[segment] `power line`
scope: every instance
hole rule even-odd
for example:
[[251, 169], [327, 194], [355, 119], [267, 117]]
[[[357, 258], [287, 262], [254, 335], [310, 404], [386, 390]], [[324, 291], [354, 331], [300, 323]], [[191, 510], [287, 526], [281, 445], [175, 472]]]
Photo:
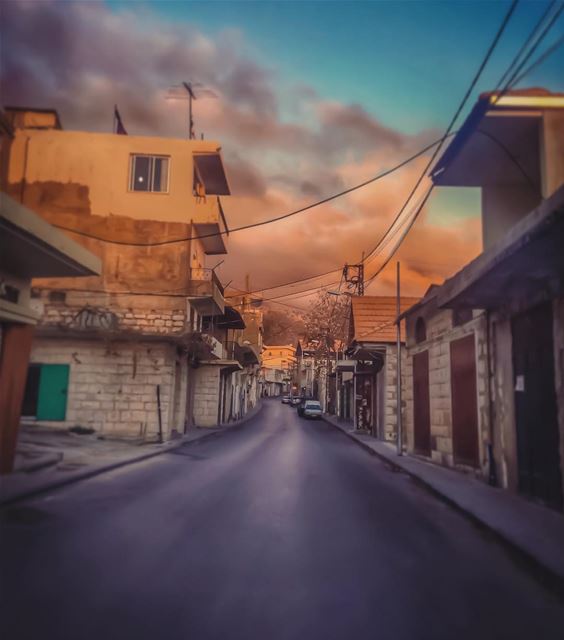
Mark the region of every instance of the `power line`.
[[554, 44], [541, 55], [522, 73], [516, 78], [512, 86], [514, 86], [517, 84], [527, 75], [535, 68], [541, 64], [564, 43], [564, 36], [561, 36]]
[[496, 85], [496, 90], [500, 88], [513, 70], [519, 59], [528, 46], [541, 25], [556, 3], [556, 0], [552, 0], [548, 5], [546, 9], [529, 35], [502, 76]]
[[[502, 22], [490, 46], [466, 92], [446, 130], [435, 149], [430, 159], [395, 218], [390, 228], [398, 221], [401, 216], [426, 175], [450, 133], [458, 117], [466, 104], [486, 65], [490, 59], [518, 3], [518, 0], [513, 1]], [[386, 233], [369, 252], [365, 252], [368, 259], [379, 248], [385, 237]]]
[[[521, 62], [517, 66], [512, 73], [503, 88], [500, 94], [496, 98], [496, 103], [515, 83], [515, 81], [520, 72], [536, 50], [540, 45], [564, 9], [564, 3], [561, 3], [560, 6], [549, 21], [535, 42], [529, 50]], [[533, 30], [534, 33], [537, 28], [536, 26]], [[552, 5], [548, 8], [552, 9]]]
[[288, 218], [309, 210], [353, 192], [379, 180], [402, 168], [431, 149], [442, 141], [439, 139], [428, 145], [393, 167], [367, 180], [320, 200], [288, 213], [261, 221], [229, 229], [198, 235], [145, 243], [124, 241], [106, 238], [80, 230], [71, 228], [61, 225], [53, 225], [60, 229], [82, 236], [108, 243], [124, 246], [146, 247], [163, 246], [193, 240], [232, 234], [233, 233], [274, 223]]

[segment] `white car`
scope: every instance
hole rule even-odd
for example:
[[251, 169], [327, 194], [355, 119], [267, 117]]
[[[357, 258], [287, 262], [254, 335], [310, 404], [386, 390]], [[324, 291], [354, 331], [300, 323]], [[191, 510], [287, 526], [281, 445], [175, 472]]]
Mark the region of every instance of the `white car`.
[[321, 418], [322, 414], [321, 404], [317, 401], [308, 400], [305, 403], [303, 410], [303, 416], [310, 418]]

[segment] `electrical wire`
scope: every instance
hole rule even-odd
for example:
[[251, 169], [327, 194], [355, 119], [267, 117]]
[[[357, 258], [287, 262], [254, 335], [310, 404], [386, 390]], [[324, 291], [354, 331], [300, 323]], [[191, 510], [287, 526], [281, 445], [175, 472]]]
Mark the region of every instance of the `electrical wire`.
[[[407, 207], [409, 203], [431, 167], [453, 127], [458, 117], [466, 104], [484, 69], [491, 57], [508, 23], [518, 4], [518, 0], [513, 1], [502, 22], [480, 65], [448, 126], [439, 143], [436, 147], [430, 159], [392, 223], [391, 227], [397, 222]], [[366, 259], [375, 253], [382, 243], [386, 233], [371, 250], [365, 253]]]
[[517, 84], [534, 69], [544, 62], [547, 58], [555, 52], [564, 42], [564, 36], [562, 36], [542, 54], [524, 71], [516, 78], [512, 86], [514, 86]]
[[[515, 80], [519, 75], [524, 66], [528, 61], [552, 28], [564, 9], [564, 3], [561, 3], [559, 7], [537, 39], [525, 56], [523, 60], [519, 63], [510, 76], [500, 94], [496, 96], [495, 103], [514, 86]], [[532, 30], [535, 31], [536, 27]]]
[[341, 197], [375, 182], [402, 168], [431, 149], [442, 140], [438, 139], [420, 150], [416, 153], [392, 167], [367, 180], [320, 200], [288, 213], [265, 220], [241, 226], [200, 235], [144, 243], [123, 241], [99, 236], [80, 230], [71, 228], [61, 225], [53, 225], [60, 229], [82, 236], [108, 243], [122, 246], [149, 247], [162, 246], [199, 239], [232, 234], [236, 232], [255, 228], [280, 221], [304, 212]]
[[502, 87], [504, 82], [513, 71], [519, 59], [526, 49], [534, 36], [556, 3], [556, 0], [552, 0], [548, 5], [546, 9], [529, 35], [518, 51], [513, 60], [504, 73], [496, 85], [495, 91]]

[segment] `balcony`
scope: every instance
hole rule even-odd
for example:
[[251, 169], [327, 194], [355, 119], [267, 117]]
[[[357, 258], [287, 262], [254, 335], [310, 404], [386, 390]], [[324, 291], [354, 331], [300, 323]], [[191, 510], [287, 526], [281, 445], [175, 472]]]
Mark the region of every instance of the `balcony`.
[[206, 255], [218, 255], [227, 253], [225, 242], [226, 237], [229, 232], [220, 199], [210, 195], [196, 198], [195, 215], [193, 222], [195, 234], [201, 241]]
[[224, 294], [224, 289], [216, 274], [212, 269], [202, 268], [190, 268], [190, 279], [186, 293], [190, 300], [191, 305], [202, 315], [210, 316], [223, 315], [225, 307]]

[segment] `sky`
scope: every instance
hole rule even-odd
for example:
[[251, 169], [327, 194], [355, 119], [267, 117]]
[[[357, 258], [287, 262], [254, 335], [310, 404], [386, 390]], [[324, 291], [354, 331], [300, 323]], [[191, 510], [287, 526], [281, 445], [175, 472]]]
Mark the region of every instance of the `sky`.
[[[375, 2], [345, 1], [279, 2], [145, 2], [123, 1], [93, 2], [19, 1], [2, 3], [0, 77], [3, 103], [58, 109], [65, 128], [98, 131], [111, 130], [113, 106], [116, 102], [130, 134], [186, 137], [186, 103], [165, 100], [168, 87], [184, 80], [196, 81], [213, 90], [217, 98], [202, 98], [195, 103], [196, 132], [221, 142], [233, 195], [223, 200], [230, 227], [283, 214], [366, 179], [394, 165], [441, 135], [451, 118], [509, 7], [509, 1]], [[429, 159], [423, 157], [378, 183], [286, 221], [230, 235], [228, 257], [219, 272], [223, 280], [241, 286], [248, 272], [253, 288], [264, 287], [340, 267], [345, 261], [354, 262], [379, 240]], [[440, 282], [481, 251], [478, 190], [443, 188], [435, 191], [397, 254], [403, 265], [405, 294], [421, 295], [431, 282]], [[494, 86], [549, 2], [521, 1], [465, 112], [473, 105], [479, 93]], [[520, 84], [564, 91], [564, 51], [564, 46]], [[369, 288], [369, 293], [386, 294], [394, 291], [394, 260]], [[562, 15], [540, 52], [564, 33], [564, 19]], [[365, 267], [370, 276], [386, 256], [386, 249]], [[331, 282], [331, 277], [312, 282], [310, 286]]]

